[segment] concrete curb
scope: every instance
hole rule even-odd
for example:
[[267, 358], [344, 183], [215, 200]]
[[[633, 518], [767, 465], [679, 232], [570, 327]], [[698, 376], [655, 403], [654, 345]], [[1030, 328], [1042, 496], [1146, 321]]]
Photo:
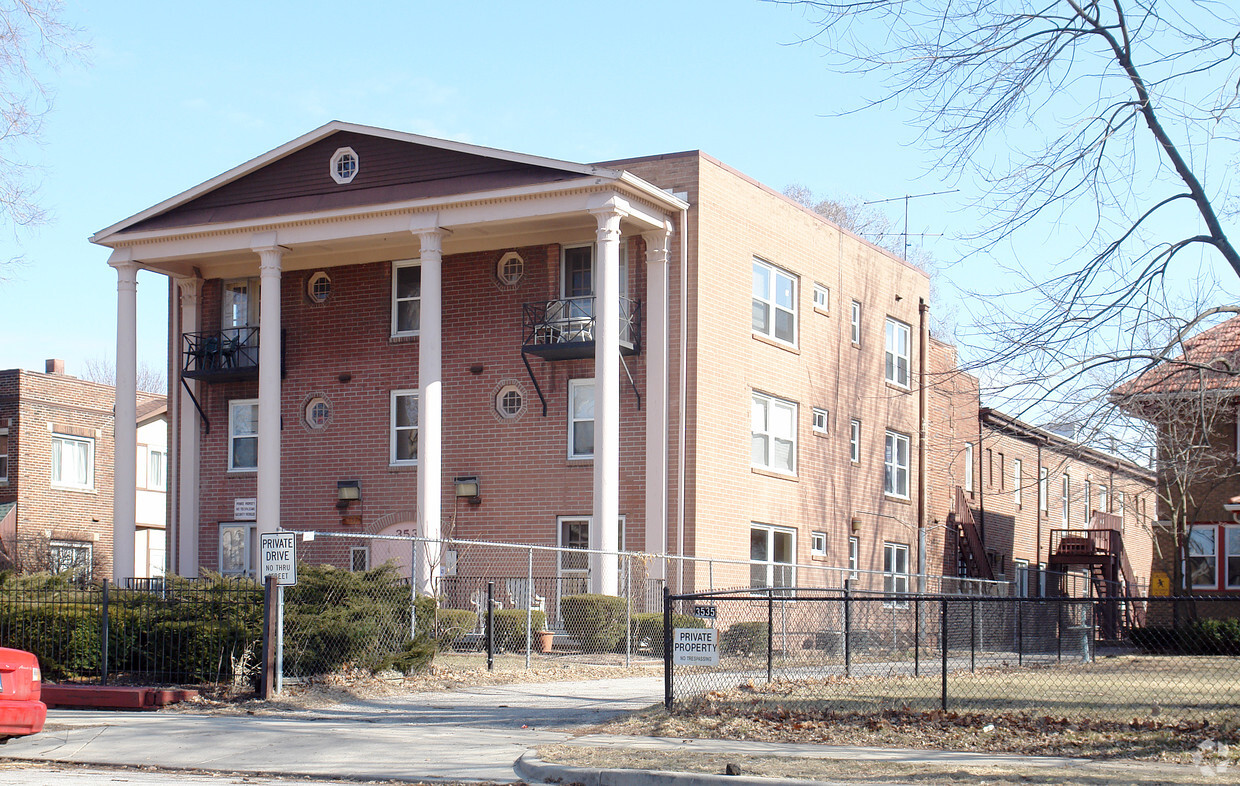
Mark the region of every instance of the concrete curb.
[[555, 764], [542, 761], [531, 752], [526, 752], [514, 764], [514, 770], [521, 777], [530, 781], [545, 783], [580, 784], [584, 786], [718, 786], [723, 783], [732, 786], [823, 786], [823, 781], [705, 773], [691, 773], [636, 769], [608, 769], [579, 767]]

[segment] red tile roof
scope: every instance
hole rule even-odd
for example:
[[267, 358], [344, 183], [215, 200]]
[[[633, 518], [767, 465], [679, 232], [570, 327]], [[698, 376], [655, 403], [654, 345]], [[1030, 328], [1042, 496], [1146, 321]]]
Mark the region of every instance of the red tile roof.
[[1112, 396], [1117, 399], [1153, 394], [1206, 391], [1240, 390], [1240, 315], [1183, 341], [1184, 353], [1166, 360], [1116, 388]]

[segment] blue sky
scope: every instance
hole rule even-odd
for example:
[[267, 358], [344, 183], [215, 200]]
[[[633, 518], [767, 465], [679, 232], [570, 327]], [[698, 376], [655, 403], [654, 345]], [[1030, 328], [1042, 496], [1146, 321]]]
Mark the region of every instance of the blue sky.
[[[35, 158], [44, 167], [41, 196], [53, 219], [41, 227], [3, 236], [5, 258], [21, 253], [24, 263], [0, 267], [0, 368], [42, 369], [44, 358], [64, 358], [70, 373], [80, 373], [87, 359], [114, 356], [116, 275], [106, 264], [107, 251], [86, 242], [88, 235], [336, 118], [567, 160], [586, 162], [698, 148], [777, 189], [799, 182], [819, 193], [882, 199], [951, 187], [924, 170], [929, 157], [898, 108], [841, 116], [833, 113], [856, 106], [865, 88], [852, 78], [831, 73], [817, 49], [795, 43], [811, 29], [797, 9], [749, 0], [630, 1], [622, 4], [567, 2], [518, 3], [130, 2], [66, 5], [66, 16], [91, 47], [89, 64], [66, 66], [53, 76], [55, 107]], [[977, 229], [969, 212], [958, 209], [972, 196], [968, 192], [912, 202], [911, 232], [943, 233], [926, 241], [931, 254], [943, 264], [954, 258], [954, 237]], [[139, 360], [162, 369], [165, 349], [167, 279], [146, 272], [139, 277]]]

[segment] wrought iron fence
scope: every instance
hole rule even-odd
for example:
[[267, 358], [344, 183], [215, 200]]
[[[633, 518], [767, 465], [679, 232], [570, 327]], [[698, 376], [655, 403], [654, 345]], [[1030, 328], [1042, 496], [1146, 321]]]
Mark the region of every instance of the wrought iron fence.
[[[666, 704], [671, 708], [701, 701], [741, 704], [759, 702], [845, 713], [888, 709], [1026, 711], [1044, 715], [1113, 715], [1119, 719], [1148, 716], [1152, 708], [1188, 719], [1240, 709], [1240, 685], [1232, 678], [1240, 664], [1240, 622], [1200, 620], [1224, 612], [1214, 604], [1238, 602], [1234, 599], [1089, 599], [1053, 597], [1035, 599], [948, 595], [879, 595], [801, 590], [792, 595], [764, 590], [668, 595], [664, 623]], [[1176, 606], [1192, 607], [1195, 623], [1183, 612], [1178, 624], [1124, 629], [1122, 641], [1103, 641], [1099, 636], [1099, 618], [1108, 603], [1145, 603], [1151, 620], [1171, 619]]]
[[155, 589], [120, 589], [108, 581], [77, 584], [65, 576], [37, 575], [11, 578], [0, 586], [0, 642], [3, 646], [29, 650], [39, 658], [44, 678], [51, 682], [167, 684], [236, 684], [247, 689], [256, 669], [262, 634], [263, 589], [253, 581], [220, 579], [197, 581], [178, 579], [157, 585]]

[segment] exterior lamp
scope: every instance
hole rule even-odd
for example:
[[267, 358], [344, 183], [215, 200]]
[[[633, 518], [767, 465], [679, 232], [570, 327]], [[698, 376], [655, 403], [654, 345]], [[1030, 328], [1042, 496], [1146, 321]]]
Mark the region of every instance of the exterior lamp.
[[350, 504], [355, 501], [360, 501], [360, 481], [354, 480], [346, 481], [342, 480], [337, 483], [338, 491], [336, 507], [342, 511], [346, 510]]
[[480, 495], [480, 486], [479, 479], [475, 476], [462, 476], [454, 478], [454, 482], [455, 496], [459, 499], [463, 498], [467, 500], [469, 504], [474, 505], [480, 504], [481, 500]]

